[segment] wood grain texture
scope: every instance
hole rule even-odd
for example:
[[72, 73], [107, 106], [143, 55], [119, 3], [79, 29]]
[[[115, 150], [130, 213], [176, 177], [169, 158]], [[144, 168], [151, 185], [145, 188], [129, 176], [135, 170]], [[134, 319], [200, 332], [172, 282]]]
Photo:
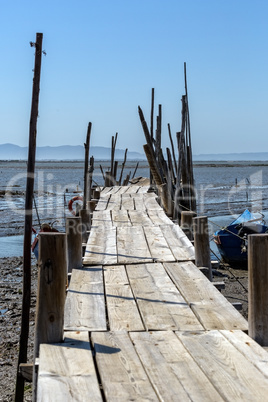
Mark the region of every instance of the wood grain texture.
[[135, 226], [152, 226], [152, 222], [147, 213], [145, 210], [135, 210], [133, 211], [128, 211], [128, 214], [132, 225]]
[[175, 259], [159, 226], [146, 226], [143, 228], [151, 255], [154, 261], [175, 261]]
[[92, 222], [91, 227], [93, 228], [97, 227], [102, 226], [109, 228], [110, 228], [114, 225], [112, 223], [111, 212], [110, 210], [100, 211], [95, 210], [93, 213], [92, 218]]
[[119, 332], [108, 332], [110, 333], [96, 332], [92, 333], [92, 341], [93, 341], [97, 364], [100, 375], [105, 396], [107, 401], [159, 401], [139, 359], [127, 332], [121, 331]]
[[233, 331], [221, 330], [221, 334], [227, 338], [230, 343], [235, 346], [238, 351], [240, 352], [255, 366], [264, 374], [267, 379], [268, 377], [268, 355], [267, 351], [263, 348], [256, 342], [244, 332], [239, 330]]
[[90, 331], [97, 330], [106, 330], [106, 318], [103, 283], [103, 274], [101, 265], [94, 267], [77, 269], [73, 270], [65, 305], [64, 322], [64, 326], [65, 330], [86, 330]]
[[134, 226], [130, 227], [117, 227], [117, 239], [118, 261], [119, 264], [143, 262], [152, 262], [152, 258], [148, 247], [142, 227]]
[[134, 200], [129, 193], [126, 193], [121, 196], [121, 210], [134, 210]]
[[124, 266], [120, 265], [121, 266], [113, 266], [105, 267], [104, 269], [105, 289], [109, 323], [110, 329], [113, 331], [121, 330], [134, 331], [140, 331], [145, 329], [141, 319], [126, 273]]
[[247, 401], [249, 402], [267, 400], [268, 379], [262, 373], [219, 332], [215, 330], [203, 333], [187, 333], [175, 332], [193, 358], [226, 402], [227, 401], [238, 401], [236, 402]]
[[247, 330], [247, 322], [241, 315], [200, 271], [192, 262], [182, 262], [180, 263], [164, 263], [164, 265], [172, 279], [204, 327], [206, 330], [219, 329], [236, 329]]
[[111, 212], [112, 218], [112, 222], [113, 226], [117, 227], [120, 226], [132, 226], [132, 224], [129, 218], [128, 211], [126, 210], [112, 210]]
[[176, 260], [179, 261], [194, 260], [195, 256], [195, 253], [193, 245], [178, 225], [161, 225], [160, 227], [165, 238]]
[[91, 229], [86, 248], [85, 253], [83, 260], [83, 265], [101, 265], [108, 264], [112, 265], [117, 263], [117, 256], [116, 233], [116, 227], [110, 227], [95, 227]]
[[95, 210], [100, 211], [106, 210], [110, 199], [111, 195], [112, 194], [108, 193], [101, 192], [100, 197], [97, 203]]
[[148, 209], [147, 212], [149, 217], [152, 222], [153, 225], [173, 225], [173, 222], [170, 220], [162, 209], [156, 209], [152, 210]]
[[165, 401], [174, 401], [178, 400], [199, 402], [208, 401], [224, 401], [219, 394], [176, 336], [172, 331], [155, 331], [153, 332], [131, 332], [130, 336], [132, 340], [140, 358], [160, 400]]
[[167, 275], [165, 275], [163, 266], [159, 263], [149, 264], [127, 265], [126, 267], [132, 290], [136, 299], [147, 330], [174, 330], [178, 329], [189, 330], [201, 330], [203, 328], [178, 290]]
[[85, 401], [85, 397], [89, 397], [93, 401], [102, 401], [89, 342], [88, 331], [81, 333], [69, 333], [67, 338], [64, 343], [51, 345], [47, 344], [42, 344], [40, 350], [37, 398], [37, 402], [46, 401]]

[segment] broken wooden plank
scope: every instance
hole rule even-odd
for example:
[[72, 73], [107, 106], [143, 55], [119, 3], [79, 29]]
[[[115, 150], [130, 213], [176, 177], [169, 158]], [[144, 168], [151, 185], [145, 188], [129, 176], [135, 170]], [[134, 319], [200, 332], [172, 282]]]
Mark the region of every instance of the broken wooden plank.
[[203, 328], [182, 296], [169, 277], [160, 263], [149, 264], [127, 265], [126, 268], [130, 282], [131, 287], [138, 304], [145, 325], [147, 330], [174, 330], [178, 329], [189, 330], [201, 330]]
[[84, 267], [80, 269], [73, 269], [70, 283], [65, 305], [64, 318], [64, 326], [65, 330], [78, 330], [76, 331], [85, 330], [89, 331], [98, 330], [106, 330], [106, 318], [104, 294], [103, 279], [103, 273], [101, 265], [94, 267]]
[[119, 264], [132, 263], [136, 263], [151, 262], [153, 261], [148, 247], [142, 227], [136, 226], [132, 226], [128, 227], [117, 227], [117, 242], [118, 262]]
[[172, 279], [204, 327], [206, 330], [221, 329], [236, 329], [247, 330], [248, 326], [247, 322], [241, 315], [199, 270], [192, 262], [182, 262], [180, 263], [163, 263]]
[[68, 334], [68, 339], [64, 342], [60, 344], [40, 344], [40, 358], [38, 378], [37, 401], [76, 401], [81, 402], [85, 400], [85, 395], [90, 395], [90, 399], [96, 401], [103, 401], [99, 387], [88, 336], [88, 332], [72, 332]]
[[138, 354], [155, 389], [160, 400], [165, 401], [174, 401], [178, 400], [201, 402], [205, 401], [209, 402], [219, 401], [223, 401], [220, 395], [215, 389], [177, 337], [172, 331], [155, 331], [151, 332], [131, 332], [130, 335]]
[[116, 227], [109, 228], [102, 226], [92, 228], [89, 236], [83, 260], [83, 265], [103, 265], [108, 264], [112, 265], [117, 263], [117, 258], [116, 235]]
[[225, 401], [247, 401], [249, 402], [267, 400], [268, 379], [241, 353], [218, 331], [212, 331], [196, 333], [183, 332], [176, 332], [176, 334], [196, 362]]
[[92, 333], [92, 341], [93, 341], [97, 364], [105, 397], [105, 400], [117, 402], [120, 401], [159, 401], [152, 386], [137, 355], [134, 347], [126, 331], [119, 332], [108, 332], [110, 333], [96, 332]]
[[141, 319], [135, 300], [130, 287], [129, 281], [126, 274], [125, 267], [121, 265], [104, 267], [105, 290], [110, 330], [115, 331], [119, 330], [136, 331], [144, 330], [144, 326]]

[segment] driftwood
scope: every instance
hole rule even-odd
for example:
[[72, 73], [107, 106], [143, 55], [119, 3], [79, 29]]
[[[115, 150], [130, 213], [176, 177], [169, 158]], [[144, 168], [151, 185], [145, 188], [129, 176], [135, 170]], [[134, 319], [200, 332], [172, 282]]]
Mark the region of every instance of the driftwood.
[[162, 106], [159, 105], [156, 125], [155, 140], [153, 136], [153, 125], [152, 121], [154, 96], [154, 91], [152, 88], [151, 123], [151, 130], [149, 131], [142, 109], [138, 106], [138, 111], [146, 142], [144, 146], [145, 153], [150, 167], [151, 175], [157, 187], [164, 207], [169, 215], [173, 215], [173, 219], [180, 219], [180, 211], [185, 210], [196, 211], [196, 204], [194, 184], [192, 156], [191, 139], [189, 111], [186, 72], [186, 65], [184, 65], [185, 93], [182, 97], [181, 126], [180, 131], [176, 133], [178, 158], [176, 159], [175, 149], [171, 133], [170, 125], [168, 123], [168, 132], [171, 145], [171, 149], [166, 149], [167, 160], [166, 161], [161, 147], [162, 127]]

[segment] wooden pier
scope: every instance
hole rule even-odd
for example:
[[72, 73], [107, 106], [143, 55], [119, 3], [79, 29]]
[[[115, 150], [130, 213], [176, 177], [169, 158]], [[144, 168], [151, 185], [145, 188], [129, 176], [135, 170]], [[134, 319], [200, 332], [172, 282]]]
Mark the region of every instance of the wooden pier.
[[136, 186], [114, 187], [103, 189], [92, 217], [92, 223], [81, 268], [73, 268], [66, 300], [64, 318], [64, 342], [55, 344], [40, 344], [37, 401], [240, 401], [268, 401], [268, 353], [246, 334], [248, 327], [247, 322], [204, 275], [196, 265], [194, 247], [183, 231], [168, 218], [158, 203], [155, 194], [147, 192], [148, 188]]

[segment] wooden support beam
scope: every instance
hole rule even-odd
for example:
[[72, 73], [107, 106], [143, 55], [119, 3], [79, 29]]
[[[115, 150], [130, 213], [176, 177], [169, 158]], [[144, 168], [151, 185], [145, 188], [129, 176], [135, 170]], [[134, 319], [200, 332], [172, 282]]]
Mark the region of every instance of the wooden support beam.
[[196, 213], [192, 211], [182, 211], [181, 214], [181, 228], [189, 239], [190, 240], [192, 241], [194, 239], [193, 226], [193, 218], [197, 217], [196, 216]]
[[68, 273], [72, 272], [72, 269], [81, 268], [82, 264], [82, 225], [80, 217], [71, 217], [66, 219], [66, 230], [67, 238], [68, 260]]
[[[34, 361], [39, 355], [39, 347], [41, 343], [53, 343], [62, 342], [63, 338], [64, 314], [64, 308], [66, 295], [67, 273], [67, 260], [66, 233], [39, 233], [39, 247], [38, 270], [38, 288], [36, 308], [35, 336], [34, 345]], [[36, 392], [36, 373], [34, 370], [33, 381], [33, 400], [35, 400]]]
[[195, 262], [197, 267], [207, 267], [209, 270], [209, 280], [212, 281], [212, 276], [211, 261], [209, 241], [208, 220], [206, 216], [197, 217], [193, 218], [194, 237], [195, 251]]
[[268, 269], [267, 271], [268, 263], [268, 234], [256, 234], [248, 236], [248, 267], [249, 289], [248, 321], [249, 323], [249, 336], [252, 338], [262, 346], [268, 346], [268, 311], [267, 307], [268, 303]]

